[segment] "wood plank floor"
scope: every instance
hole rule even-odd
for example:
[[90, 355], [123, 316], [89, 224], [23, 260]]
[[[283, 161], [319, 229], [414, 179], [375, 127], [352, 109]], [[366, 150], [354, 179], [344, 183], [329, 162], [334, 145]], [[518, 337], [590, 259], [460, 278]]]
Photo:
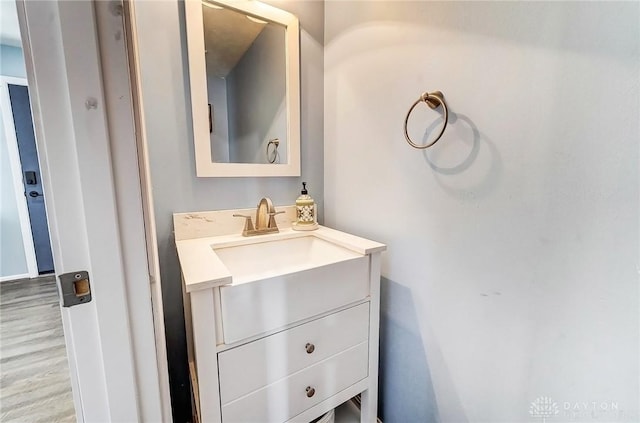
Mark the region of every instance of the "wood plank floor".
[[54, 275], [32, 279], [25, 279], [0, 283], [0, 422], [75, 422], [75, 417], [57, 288]]

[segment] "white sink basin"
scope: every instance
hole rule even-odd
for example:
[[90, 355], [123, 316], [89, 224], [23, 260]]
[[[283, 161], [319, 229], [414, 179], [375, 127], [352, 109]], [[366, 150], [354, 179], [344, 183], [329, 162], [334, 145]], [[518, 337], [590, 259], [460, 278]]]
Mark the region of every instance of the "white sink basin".
[[[335, 310], [364, 301], [370, 294], [370, 265], [372, 254], [384, 250], [385, 245], [321, 226], [317, 230], [306, 233], [296, 232], [289, 228], [281, 229], [279, 233], [248, 237], [236, 234], [180, 240], [177, 244], [185, 290], [200, 301], [211, 301], [204, 289], [215, 288], [224, 344], [230, 344], [262, 334], [269, 333], [331, 310]], [[195, 291], [203, 291], [201, 296]]]
[[321, 226], [316, 230], [306, 233], [293, 231], [289, 228], [281, 229], [279, 233], [248, 237], [237, 234], [193, 238], [181, 240], [176, 242], [186, 292], [190, 293], [198, 290], [218, 287], [243, 285], [250, 282], [326, 268], [333, 264], [343, 264], [360, 259], [375, 252], [383, 251], [386, 247], [382, 244], [329, 228]]
[[255, 243], [230, 247], [213, 247], [214, 251], [232, 275], [234, 285], [310, 269], [360, 257], [362, 255], [340, 246], [313, 236], [302, 237], [267, 241], [263, 241], [257, 238]]
[[245, 239], [242, 244], [228, 245], [212, 245], [213, 252], [231, 275], [232, 283], [220, 287], [219, 296], [224, 337], [224, 342], [228, 344], [260, 334], [269, 332], [317, 315], [327, 310], [334, 310], [366, 299], [369, 294], [369, 257], [351, 250], [329, 240], [310, 235], [268, 239]]

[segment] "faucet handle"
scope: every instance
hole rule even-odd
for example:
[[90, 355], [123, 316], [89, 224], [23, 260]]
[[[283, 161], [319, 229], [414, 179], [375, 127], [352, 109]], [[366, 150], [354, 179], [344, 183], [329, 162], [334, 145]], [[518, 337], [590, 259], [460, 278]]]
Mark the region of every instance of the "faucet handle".
[[275, 220], [275, 215], [282, 214], [286, 212], [284, 211], [272, 211], [274, 212], [269, 212], [268, 215], [270, 216], [269, 221], [268, 227], [271, 228], [277, 228], [277, 224]]
[[254, 229], [253, 223], [250, 215], [234, 214], [233, 213], [233, 217], [238, 217], [245, 218], [245, 225], [242, 234], [243, 236], [247, 236], [249, 231], [253, 231]]

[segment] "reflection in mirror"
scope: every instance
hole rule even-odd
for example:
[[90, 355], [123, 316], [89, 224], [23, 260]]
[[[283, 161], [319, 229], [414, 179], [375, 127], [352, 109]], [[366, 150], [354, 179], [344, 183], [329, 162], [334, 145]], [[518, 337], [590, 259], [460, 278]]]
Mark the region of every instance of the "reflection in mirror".
[[186, 0], [184, 4], [187, 41], [196, 174], [200, 177], [245, 177], [300, 176], [300, 44], [298, 19], [290, 13], [256, 0]]
[[202, 5], [206, 70], [209, 111], [212, 161], [222, 163], [287, 163], [286, 69], [285, 34], [286, 28], [280, 24], [263, 20], [235, 10], [204, 1]]

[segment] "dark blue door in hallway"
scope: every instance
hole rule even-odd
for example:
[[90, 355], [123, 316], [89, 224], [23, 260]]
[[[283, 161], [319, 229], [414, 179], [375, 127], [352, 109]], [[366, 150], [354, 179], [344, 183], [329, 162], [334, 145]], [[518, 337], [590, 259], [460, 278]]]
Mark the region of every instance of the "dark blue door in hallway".
[[31, 226], [31, 230], [35, 249], [38, 270], [40, 274], [51, 272], [54, 270], [42, 185], [30, 106], [28, 88], [25, 86], [9, 84], [9, 93], [15, 127], [22, 170], [23, 181]]

